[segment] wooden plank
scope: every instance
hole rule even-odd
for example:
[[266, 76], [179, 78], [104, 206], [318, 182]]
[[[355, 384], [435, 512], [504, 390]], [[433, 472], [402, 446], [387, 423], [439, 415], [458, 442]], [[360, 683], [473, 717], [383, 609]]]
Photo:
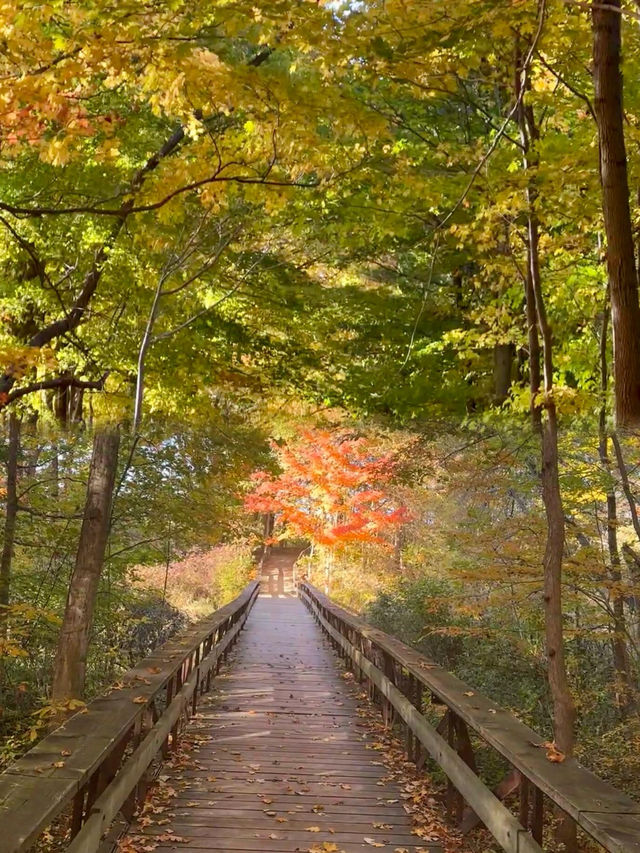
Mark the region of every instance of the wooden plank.
[[[186, 843], [168, 844], [160, 844], [154, 848], [154, 853], [174, 853], [181, 850], [197, 850], [203, 853], [237, 853], [253, 853], [293, 853], [297, 849], [301, 851], [308, 850], [312, 844], [316, 844], [320, 841], [336, 843], [333, 836], [308, 839], [309, 846], [302, 848], [298, 845], [292, 847], [292, 842], [285, 840], [271, 839], [264, 835], [260, 837], [229, 839], [204, 838], [188, 839]], [[420, 853], [427, 850], [436, 853], [442, 853], [443, 848], [439, 845], [423, 841], [417, 844], [414, 840], [414, 846], [405, 847], [409, 853]], [[354, 843], [342, 842], [340, 846], [340, 853], [362, 853], [366, 851], [370, 853], [374, 848], [364, 843]], [[378, 848], [383, 853], [393, 853], [398, 848], [394, 843]]]
[[580, 825], [595, 838], [606, 837], [607, 841], [607, 849], [613, 853], [640, 853], [640, 834], [636, 817], [627, 813], [613, 814], [609, 812], [594, 812], [581, 812]]

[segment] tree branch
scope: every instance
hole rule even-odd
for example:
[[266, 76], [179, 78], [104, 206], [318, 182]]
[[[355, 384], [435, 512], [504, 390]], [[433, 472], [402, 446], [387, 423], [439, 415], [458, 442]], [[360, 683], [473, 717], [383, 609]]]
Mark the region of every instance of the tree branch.
[[[34, 335], [28, 342], [28, 346], [41, 348], [54, 339], [77, 328], [84, 321], [85, 313], [100, 281], [109, 251], [116, 241], [128, 217], [133, 211], [133, 197], [141, 188], [148, 174], [155, 170], [161, 161], [175, 151], [185, 137], [184, 127], [180, 126], [173, 133], [156, 154], [149, 158], [133, 177], [129, 189], [130, 198], [117, 210], [117, 220], [113, 225], [108, 235], [94, 257], [93, 264], [85, 276], [81, 289], [70, 310], [64, 312], [64, 316], [50, 323]], [[9, 393], [16, 381], [15, 374], [5, 373], [0, 379], [0, 401], [4, 399], [4, 405], [17, 398]], [[24, 396], [27, 391], [20, 389], [18, 396]], [[30, 388], [38, 391], [40, 382]]]
[[16, 400], [27, 395], [37, 391], [46, 390], [63, 387], [71, 387], [96, 390], [102, 390], [108, 376], [108, 371], [99, 379], [94, 381], [88, 380], [81, 380], [71, 376], [63, 376], [39, 381], [15, 390], [6, 395], [6, 399], [0, 401], [0, 410]]

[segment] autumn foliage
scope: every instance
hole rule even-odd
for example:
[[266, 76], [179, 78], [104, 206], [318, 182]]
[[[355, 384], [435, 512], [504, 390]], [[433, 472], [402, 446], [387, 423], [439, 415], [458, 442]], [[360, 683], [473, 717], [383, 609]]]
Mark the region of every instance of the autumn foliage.
[[377, 455], [370, 442], [347, 431], [332, 431], [307, 428], [296, 441], [288, 445], [273, 444], [272, 448], [282, 472], [276, 476], [262, 470], [252, 475], [253, 490], [245, 496], [245, 508], [251, 512], [275, 514], [280, 526], [279, 539], [291, 534], [301, 536], [318, 545], [337, 547], [355, 542], [386, 544], [390, 529], [409, 520], [406, 508], [398, 504], [385, 489], [394, 476], [395, 464], [391, 455]]

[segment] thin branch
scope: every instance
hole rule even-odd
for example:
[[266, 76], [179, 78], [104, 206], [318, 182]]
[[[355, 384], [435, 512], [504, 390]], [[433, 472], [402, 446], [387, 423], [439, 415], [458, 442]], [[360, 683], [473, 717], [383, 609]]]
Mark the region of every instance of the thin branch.
[[[163, 207], [176, 197], [213, 183], [226, 183], [253, 184], [281, 187], [314, 188], [320, 185], [320, 180], [316, 178], [306, 181], [301, 179], [289, 181], [281, 180], [271, 180], [266, 177], [273, 167], [270, 164], [264, 176], [253, 177], [245, 175], [235, 175], [227, 176], [216, 173], [200, 180], [191, 182], [176, 189], [157, 201], [149, 204], [136, 206], [132, 204], [126, 208], [126, 216], [138, 213], [155, 211]], [[45, 207], [27, 208], [0, 202], [0, 209], [17, 216], [29, 216], [38, 217], [46, 215], [66, 215], [89, 214], [101, 216], [122, 217], [125, 206], [118, 208], [102, 208], [89, 205], [65, 208]]]

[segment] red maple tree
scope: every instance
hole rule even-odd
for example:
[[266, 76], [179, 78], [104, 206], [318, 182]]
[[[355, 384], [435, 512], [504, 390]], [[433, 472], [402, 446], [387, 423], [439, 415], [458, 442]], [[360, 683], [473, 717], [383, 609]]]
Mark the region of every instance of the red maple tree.
[[393, 478], [395, 467], [392, 455], [377, 455], [370, 442], [345, 430], [337, 431], [305, 429], [291, 445], [271, 445], [282, 472], [276, 476], [262, 470], [252, 474], [253, 490], [243, 498], [246, 511], [274, 514], [282, 529], [281, 539], [292, 534], [303, 537], [318, 545], [335, 547], [354, 542], [388, 544], [386, 533], [394, 526], [405, 523], [410, 519], [406, 507], [397, 504], [384, 488]]

